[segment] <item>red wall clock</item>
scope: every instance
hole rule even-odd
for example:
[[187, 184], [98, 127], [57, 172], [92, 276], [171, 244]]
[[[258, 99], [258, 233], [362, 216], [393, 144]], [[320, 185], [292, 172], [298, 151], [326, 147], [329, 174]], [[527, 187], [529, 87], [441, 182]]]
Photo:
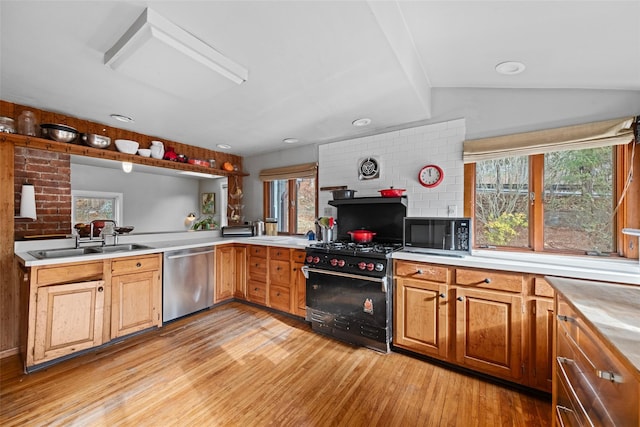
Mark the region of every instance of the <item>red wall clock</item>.
[[443, 170], [439, 166], [435, 165], [425, 165], [420, 171], [418, 175], [418, 179], [421, 185], [428, 188], [432, 188], [438, 186], [442, 181], [444, 177]]

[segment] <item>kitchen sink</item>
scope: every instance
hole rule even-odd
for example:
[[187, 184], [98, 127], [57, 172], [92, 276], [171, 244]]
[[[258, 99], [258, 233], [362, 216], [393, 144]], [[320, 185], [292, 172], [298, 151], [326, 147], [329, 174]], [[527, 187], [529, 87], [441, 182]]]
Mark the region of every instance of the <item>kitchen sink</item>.
[[110, 245], [98, 247], [89, 248], [87, 249], [92, 249], [94, 253], [107, 253], [129, 251], [143, 249], [150, 249], [150, 247], [148, 246], [137, 244], [123, 244], [119, 245]]
[[151, 247], [138, 244], [120, 244], [122, 245], [100, 246], [77, 248], [72, 248], [54, 249], [35, 251], [28, 251], [29, 254], [38, 259], [43, 259], [60, 258], [80, 256], [85, 255], [105, 253], [124, 252], [142, 249], [148, 249]]
[[77, 248], [55, 249], [35, 251], [29, 251], [28, 253], [36, 258], [43, 259], [69, 257], [95, 253], [92, 248], [86, 247], [88, 248]]

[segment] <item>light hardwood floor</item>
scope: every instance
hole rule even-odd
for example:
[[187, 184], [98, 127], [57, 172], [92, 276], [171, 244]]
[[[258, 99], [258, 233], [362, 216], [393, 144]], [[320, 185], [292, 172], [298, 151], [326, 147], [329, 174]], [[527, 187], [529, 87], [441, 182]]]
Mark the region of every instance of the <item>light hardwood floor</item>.
[[74, 425], [83, 426], [263, 426], [546, 426], [550, 424], [550, 402], [397, 353], [384, 355], [364, 348], [356, 348], [313, 333], [306, 323], [235, 302], [178, 321], [164, 327], [24, 376], [17, 355], [0, 360], [0, 426]]

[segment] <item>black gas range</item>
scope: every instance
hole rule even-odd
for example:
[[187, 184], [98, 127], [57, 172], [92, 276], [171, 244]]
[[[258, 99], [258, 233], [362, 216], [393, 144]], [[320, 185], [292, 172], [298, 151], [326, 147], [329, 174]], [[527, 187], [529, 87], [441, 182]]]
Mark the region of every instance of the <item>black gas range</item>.
[[[402, 249], [402, 220], [406, 213], [406, 198], [399, 198], [395, 201], [381, 198], [367, 198], [365, 202], [356, 200], [353, 205], [343, 201], [338, 207], [338, 226], [348, 225], [338, 235], [339, 241], [317, 243], [307, 247], [304, 271], [306, 279], [306, 319], [311, 322], [312, 330], [349, 343], [389, 353], [392, 339], [392, 252]], [[351, 241], [347, 231], [362, 228], [373, 231], [380, 237], [369, 243], [356, 243]]]

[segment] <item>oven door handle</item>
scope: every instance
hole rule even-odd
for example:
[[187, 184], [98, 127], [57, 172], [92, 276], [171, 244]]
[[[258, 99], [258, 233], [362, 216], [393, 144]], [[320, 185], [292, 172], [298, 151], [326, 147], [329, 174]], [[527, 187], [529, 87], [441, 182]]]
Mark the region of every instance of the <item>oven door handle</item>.
[[355, 279], [381, 283], [382, 292], [387, 293], [387, 277], [385, 276], [381, 278], [364, 276], [360, 275], [353, 274], [320, 269], [313, 268], [305, 265], [301, 269], [306, 279], [308, 279], [311, 272], [316, 273], [335, 276], [339, 277]]

